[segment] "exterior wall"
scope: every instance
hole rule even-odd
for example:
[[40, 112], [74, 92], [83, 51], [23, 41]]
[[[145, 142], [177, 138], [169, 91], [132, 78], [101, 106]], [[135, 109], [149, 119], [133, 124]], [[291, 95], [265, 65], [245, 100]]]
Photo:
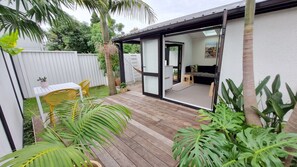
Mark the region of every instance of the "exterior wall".
[[168, 40], [168, 41], [183, 42], [184, 44], [182, 50], [182, 72], [181, 70], [182, 76], [185, 72], [185, 67], [189, 65], [192, 65], [192, 39], [189, 35], [185, 34], [181, 35], [179, 35], [175, 36], [165, 37], [165, 41]]
[[216, 58], [205, 58], [205, 44], [208, 42], [218, 42], [218, 36], [213, 36], [213, 37], [195, 38], [192, 39], [192, 43], [193, 47], [192, 49], [193, 55], [192, 61], [193, 63], [191, 64], [205, 65], [209, 66], [217, 64], [216, 63]]
[[[13, 81], [13, 84], [11, 83], [7, 69], [5, 64], [4, 59], [1, 52], [0, 57], [0, 86], [1, 90], [0, 97], [0, 104], [2, 108], [8, 127], [12, 136], [13, 141], [17, 149], [18, 149], [22, 148], [23, 144], [23, 120], [18, 105], [17, 98], [18, 100], [19, 98], [21, 107], [23, 106], [22, 98], [20, 93], [19, 86], [16, 80], [11, 62], [8, 54], [5, 54], [5, 59], [7, 62], [8, 67]], [[0, 156], [8, 153], [12, 151], [9, 144], [7, 144], [7, 137], [5, 133], [2, 131], [4, 131], [3, 126], [1, 120], [0, 123], [0, 140], [1, 138], [0, 146]], [[13, 85], [15, 86], [17, 97], [15, 95], [13, 89]]]
[[[297, 79], [296, 75], [297, 53], [297, 49], [296, 45], [297, 41], [297, 22], [292, 20], [297, 19], [297, 12], [296, 8], [294, 8], [258, 15], [256, 15], [254, 25], [254, 66], [255, 84], [259, 83], [261, 79], [268, 75], [272, 77], [268, 85], [271, 85], [271, 83], [276, 74], [280, 74], [282, 84], [280, 89], [283, 93], [284, 102], [288, 101], [289, 99], [284, 82], [288, 83], [295, 92], [297, 91]], [[221, 73], [221, 82], [230, 77], [238, 85], [242, 80], [242, 67], [243, 33], [243, 27], [244, 25], [243, 18], [240, 19], [228, 21], [226, 34], [225, 43]]]

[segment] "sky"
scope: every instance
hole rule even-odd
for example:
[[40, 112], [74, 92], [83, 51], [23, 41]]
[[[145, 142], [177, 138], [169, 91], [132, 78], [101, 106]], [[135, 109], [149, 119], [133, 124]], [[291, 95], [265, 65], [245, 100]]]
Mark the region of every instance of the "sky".
[[[142, 0], [152, 7], [157, 17], [157, 23], [165, 21], [190, 14], [221, 6], [232, 3], [240, 1], [241, 0]], [[126, 34], [127, 33], [134, 28], [138, 28], [140, 29], [150, 25], [138, 20], [126, 18], [122, 16], [118, 15], [113, 15], [113, 17], [117, 23], [123, 23], [125, 26], [123, 30]], [[83, 9], [78, 7], [76, 10], [71, 10], [64, 8], [65, 11], [74, 17], [78, 20], [82, 22], [90, 23], [91, 13], [87, 9]]]

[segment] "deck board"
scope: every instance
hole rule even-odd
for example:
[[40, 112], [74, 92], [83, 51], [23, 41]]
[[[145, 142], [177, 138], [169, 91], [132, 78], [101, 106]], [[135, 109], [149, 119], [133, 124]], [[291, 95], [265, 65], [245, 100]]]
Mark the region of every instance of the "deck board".
[[129, 108], [132, 112], [132, 118], [129, 122], [126, 131], [120, 136], [116, 136], [115, 139], [111, 145], [106, 147], [101, 151], [96, 150], [95, 153], [103, 165], [107, 167], [120, 166], [140, 166], [173, 167], [177, 166], [178, 162], [172, 158], [172, 152], [171, 148], [173, 144], [173, 138], [178, 129], [190, 126], [199, 127], [201, 123], [197, 123], [197, 112], [196, 110], [154, 98], [142, 95], [138, 90], [107, 97], [103, 101], [108, 104], [119, 104]]

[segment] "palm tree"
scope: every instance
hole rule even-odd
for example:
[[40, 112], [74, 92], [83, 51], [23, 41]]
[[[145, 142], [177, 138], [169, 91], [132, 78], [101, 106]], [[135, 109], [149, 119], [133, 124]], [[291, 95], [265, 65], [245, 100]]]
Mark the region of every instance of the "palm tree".
[[110, 16], [110, 14], [123, 14], [129, 17], [136, 17], [143, 20], [148, 21], [148, 23], [151, 23], [155, 21], [156, 17], [151, 7], [147, 4], [141, 0], [104, 0], [106, 5], [100, 7], [95, 10], [98, 14], [100, 17], [101, 26], [101, 30], [103, 38], [103, 42], [105, 50], [104, 52], [105, 58], [107, 75], [108, 79], [108, 84], [110, 92], [109, 94], [112, 95], [116, 94], [116, 90], [115, 85], [110, 56], [111, 56], [108, 50], [111, 46], [109, 45], [110, 41], [109, 31], [108, 24], [108, 19]]
[[121, 134], [127, 125], [128, 120], [131, 119], [131, 113], [129, 109], [119, 105], [108, 105], [98, 104], [86, 99], [82, 104], [77, 102], [73, 103], [67, 103], [71, 105], [63, 106], [57, 113], [60, 121], [57, 124], [55, 128], [47, 127], [40, 137], [44, 140], [23, 148], [0, 158], [0, 162], [3, 167], [14, 166], [58, 166], [56, 167], [65, 166], [78, 166], [76, 167], [88, 166], [82, 163], [89, 162], [88, 153], [92, 154], [92, 148], [99, 148], [111, 141], [114, 136]]
[[[285, 124], [284, 132], [289, 133], [297, 133], [297, 105], [295, 105], [295, 107], [286, 125]], [[291, 162], [293, 158], [294, 157], [290, 155], [285, 159], [284, 163], [286, 167], [290, 167], [291, 166]], [[288, 151], [296, 152], [296, 150], [292, 148], [286, 148], [287, 152]]]
[[[39, 24], [46, 23], [50, 25], [55, 24], [58, 19], [62, 19], [65, 21], [70, 22], [71, 20], [70, 16], [62, 10], [61, 6], [63, 5], [67, 7], [73, 7], [75, 4], [68, 0], [57, 1], [59, 0], [44, 1], [36, 0], [25, 0], [27, 1], [19, 0], [11, 0], [6, 4], [0, 4], [0, 24], [1, 22], [0, 31], [6, 32], [10, 33], [18, 31], [21, 37], [25, 37], [26, 36], [33, 40], [40, 41], [44, 38], [44, 32]], [[22, 12], [19, 8], [23, 8]]]
[[255, 89], [254, 79], [253, 60], [253, 26], [255, 11], [255, 0], [246, 0], [245, 13], [244, 35], [243, 44], [243, 83], [244, 105], [244, 109], [245, 117], [247, 124], [251, 125], [262, 126], [262, 124], [259, 116], [256, 112], [256, 111], [251, 108], [253, 106], [257, 107], [257, 103]]
[[[40, 25], [41, 23], [45, 23], [51, 26], [57, 23], [57, 21], [62, 20], [67, 23], [71, 23], [73, 19], [65, 12], [62, 10], [62, 6], [73, 9], [77, 6], [81, 7], [86, 8], [91, 11], [99, 8], [106, 7], [106, 0], [8, 0], [8, 4], [0, 4], [0, 31], [2, 31], [10, 33], [18, 31], [21, 37], [28, 37], [33, 40], [38, 41], [42, 41], [45, 34]], [[21, 7], [24, 10], [20, 10]]]

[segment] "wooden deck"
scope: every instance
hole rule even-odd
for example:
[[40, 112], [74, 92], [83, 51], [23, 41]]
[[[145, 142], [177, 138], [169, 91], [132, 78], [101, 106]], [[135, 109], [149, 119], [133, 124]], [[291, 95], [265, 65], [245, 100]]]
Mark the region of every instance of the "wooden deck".
[[[110, 96], [104, 99], [105, 103], [112, 104], [121, 104], [131, 109], [132, 113], [132, 119], [129, 123], [127, 128], [124, 133], [120, 137], [116, 136], [114, 140], [111, 144], [99, 150], [93, 149], [96, 155], [95, 159], [100, 161], [106, 167], [147, 167], [151, 166], [162, 167], [175, 167], [179, 163], [173, 159], [171, 148], [173, 144], [173, 138], [178, 129], [185, 127], [192, 126], [199, 127], [199, 123], [197, 121], [197, 114], [196, 110], [155, 98], [142, 95], [141, 90], [141, 85], [133, 85], [130, 92]], [[43, 128], [40, 118], [38, 116], [33, 118], [33, 125], [35, 134], [39, 133]]]
[[178, 129], [189, 126], [194, 126], [198, 127], [196, 110], [185, 107], [154, 98], [142, 95], [137, 88], [137, 91], [130, 91], [126, 93], [116, 95], [105, 98], [105, 102], [109, 104], [120, 104], [132, 109], [132, 119], [129, 123], [128, 127], [125, 131], [125, 133], [119, 137], [115, 137], [115, 140], [109, 145], [100, 150], [94, 150], [98, 158], [105, 167], [131, 167], [135, 166], [140, 167], [154, 166], [161, 167], [172, 167], [177, 166], [178, 162], [173, 159], [172, 156], [171, 148], [173, 144], [173, 138]]

